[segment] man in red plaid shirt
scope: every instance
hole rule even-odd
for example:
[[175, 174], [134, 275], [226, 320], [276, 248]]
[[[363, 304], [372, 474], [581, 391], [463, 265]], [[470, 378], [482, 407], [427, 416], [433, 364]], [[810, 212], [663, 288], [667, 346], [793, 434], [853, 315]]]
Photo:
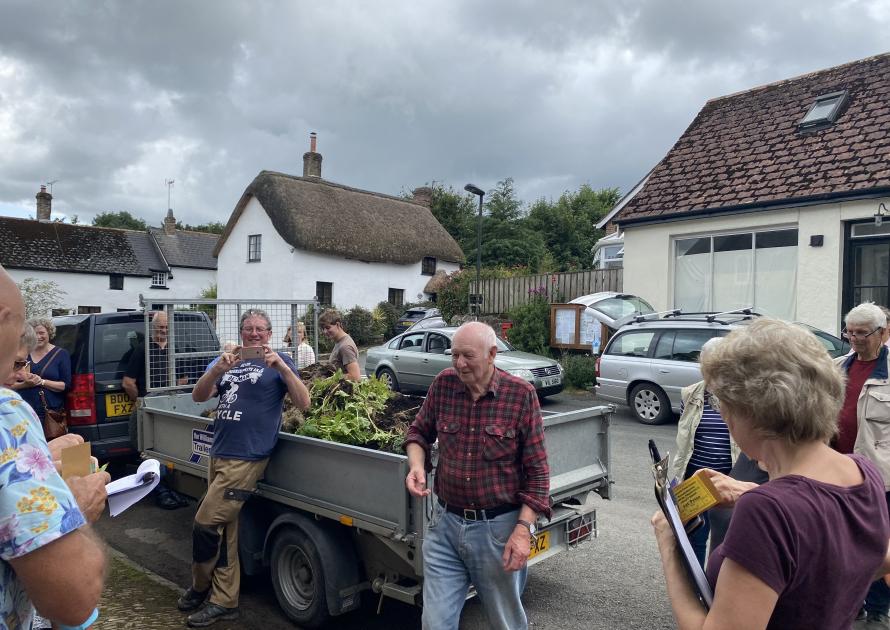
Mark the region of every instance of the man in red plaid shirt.
[[410, 471], [405, 482], [410, 493], [419, 497], [430, 495], [425, 476], [430, 467], [430, 446], [438, 437], [439, 451], [435, 480], [436, 504], [424, 542], [423, 629], [456, 629], [470, 583], [474, 585], [492, 628], [525, 629], [529, 625], [520, 599], [526, 580], [530, 542], [538, 514], [549, 516], [549, 471], [544, 442], [544, 431], [536, 391], [532, 385], [494, 366], [497, 350], [495, 332], [485, 324], [473, 322], [460, 326], [452, 341], [453, 366], [437, 376], [421, 409], [409, 429], [406, 446]]

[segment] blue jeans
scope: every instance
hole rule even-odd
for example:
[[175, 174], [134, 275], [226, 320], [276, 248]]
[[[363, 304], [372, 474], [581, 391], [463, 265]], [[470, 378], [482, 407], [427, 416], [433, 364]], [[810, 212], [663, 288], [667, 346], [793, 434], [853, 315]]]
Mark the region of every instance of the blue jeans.
[[[871, 584], [867, 594], [864, 607], [870, 617], [877, 614], [887, 615], [890, 610], [890, 586], [889, 588], [882, 577]], [[890, 511], [890, 492], [887, 492], [885, 496], [888, 504], [888, 511]]]
[[447, 511], [436, 501], [433, 515], [422, 546], [424, 570], [422, 626], [424, 630], [457, 630], [462, 610], [471, 582], [474, 586], [484, 609], [490, 628], [508, 630], [526, 630], [529, 625], [520, 599], [527, 579], [527, 567], [515, 572], [504, 571], [502, 557], [505, 544], [516, 526], [518, 510], [500, 515], [491, 520], [469, 521]]

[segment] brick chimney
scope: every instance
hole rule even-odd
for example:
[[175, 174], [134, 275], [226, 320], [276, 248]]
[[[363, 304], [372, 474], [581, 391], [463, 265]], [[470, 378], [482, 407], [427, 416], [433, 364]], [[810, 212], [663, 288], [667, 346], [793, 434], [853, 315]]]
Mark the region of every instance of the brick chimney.
[[303, 177], [314, 177], [321, 178], [322, 155], [316, 151], [317, 135], [315, 132], [310, 132], [310, 151], [303, 154]]
[[425, 186], [414, 189], [412, 193], [414, 200], [428, 207], [431, 206], [433, 191], [431, 187]]
[[36, 217], [38, 221], [50, 221], [51, 217], [51, 211], [52, 195], [46, 191], [46, 186], [41, 184], [40, 191], [36, 195]]
[[164, 233], [169, 236], [173, 236], [176, 231], [176, 220], [173, 214], [172, 208], [167, 210], [168, 211], [164, 220], [164, 226], [163, 224]]

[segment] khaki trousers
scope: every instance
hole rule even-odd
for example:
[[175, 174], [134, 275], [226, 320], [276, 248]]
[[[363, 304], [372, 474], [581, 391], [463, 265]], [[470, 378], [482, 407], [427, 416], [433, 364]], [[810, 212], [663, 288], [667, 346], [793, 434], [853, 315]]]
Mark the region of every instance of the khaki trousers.
[[192, 567], [193, 587], [197, 592], [210, 589], [209, 602], [228, 608], [237, 607], [240, 587], [240, 569], [238, 555], [238, 529], [239, 515], [244, 502], [253, 492], [263, 475], [269, 459], [253, 461], [211, 458], [208, 470], [208, 490], [196, 514], [193, 535], [193, 563]]

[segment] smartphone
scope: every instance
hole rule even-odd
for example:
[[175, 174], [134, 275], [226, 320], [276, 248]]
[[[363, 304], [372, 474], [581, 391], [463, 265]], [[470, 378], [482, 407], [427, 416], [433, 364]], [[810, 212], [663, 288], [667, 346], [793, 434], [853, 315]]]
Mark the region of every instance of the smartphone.
[[264, 358], [265, 352], [264, 347], [258, 346], [260, 347], [242, 347], [240, 350], [240, 357], [242, 360], [255, 359], [260, 359]]

